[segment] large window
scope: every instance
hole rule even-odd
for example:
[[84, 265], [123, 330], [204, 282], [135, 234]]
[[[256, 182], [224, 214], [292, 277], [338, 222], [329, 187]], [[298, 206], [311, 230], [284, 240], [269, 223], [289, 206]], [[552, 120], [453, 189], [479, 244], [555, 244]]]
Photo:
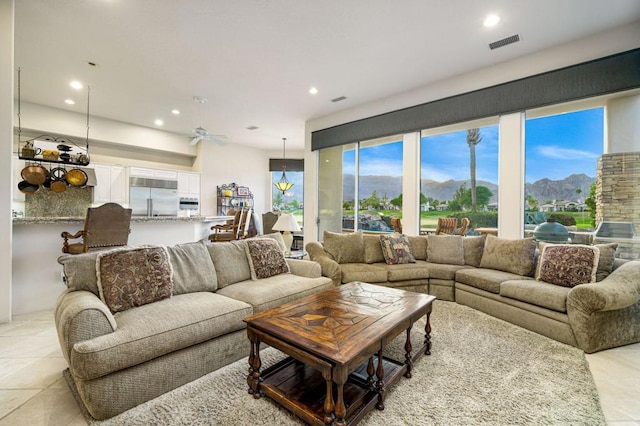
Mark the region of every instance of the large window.
[[303, 226], [303, 213], [304, 187], [303, 182], [304, 172], [300, 171], [287, 171], [286, 175], [289, 181], [294, 184], [292, 188], [283, 194], [273, 184], [279, 181], [282, 175], [282, 170], [271, 172], [272, 187], [272, 210], [275, 212], [285, 212], [293, 214], [301, 227]]
[[[526, 113], [529, 117], [526, 122], [525, 133], [525, 235], [529, 235], [536, 226], [550, 218], [567, 226], [574, 231], [593, 231], [596, 212], [589, 207], [591, 188], [595, 191], [598, 160], [604, 152], [604, 107], [590, 109], [539, 116], [541, 112], [533, 111]], [[555, 112], [560, 107], [554, 107]]]
[[460, 224], [462, 217], [467, 217], [471, 221], [469, 232], [473, 233], [475, 228], [497, 228], [498, 197], [498, 126], [494, 124], [497, 120], [493, 119], [435, 129], [423, 130], [421, 137], [420, 231], [423, 235], [435, 231], [439, 217], [457, 217]]

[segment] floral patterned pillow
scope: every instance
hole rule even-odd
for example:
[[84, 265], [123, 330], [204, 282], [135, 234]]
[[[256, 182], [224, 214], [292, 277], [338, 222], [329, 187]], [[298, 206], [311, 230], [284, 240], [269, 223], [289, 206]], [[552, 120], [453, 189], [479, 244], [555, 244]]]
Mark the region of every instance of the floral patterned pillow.
[[173, 287], [172, 270], [167, 249], [163, 246], [149, 247], [118, 249], [105, 252], [97, 256], [96, 263], [97, 281], [100, 297], [114, 314], [125, 310], [171, 297]]
[[278, 244], [274, 239], [266, 238], [254, 238], [245, 240], [250, 267], [252, 280], [256, 280], [290, 272], [289, 267], [283, 253]]
[[536, 280], [566, 287], [573, 287], [580, 284], [596, 282], [596, 274], [599, 257], [599, 249], [594, 246], [562, 244], [549, 244], [543, 246], [538, 262], [536, 274]]
[[380, 241], [386, 264], [398, 264], [415, 263], [416, 260], [411, 251], [411, 246], [406, 235], [394, 233], [390, 235], [380, 235]]

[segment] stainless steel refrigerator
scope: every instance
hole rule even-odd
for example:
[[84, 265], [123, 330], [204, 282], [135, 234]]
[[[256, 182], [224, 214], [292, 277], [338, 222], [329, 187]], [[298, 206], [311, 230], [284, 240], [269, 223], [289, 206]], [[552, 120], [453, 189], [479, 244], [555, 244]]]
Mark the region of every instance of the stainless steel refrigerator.
[[132, 214], [138, 216], [177, 216], [178, 212], [179, 201], [177, 189], [177, 181], [173, 180], [156, 179], [135, 177], [130, 177], [130, 199], [129, 205], [132, 210]]

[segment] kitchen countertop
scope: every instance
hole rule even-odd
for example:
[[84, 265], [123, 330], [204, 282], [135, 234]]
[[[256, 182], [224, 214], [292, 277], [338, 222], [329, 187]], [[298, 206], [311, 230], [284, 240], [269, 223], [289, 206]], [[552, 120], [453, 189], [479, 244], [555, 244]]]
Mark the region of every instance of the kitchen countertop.
[[[163, 216], [152, 217], [142, 216], [132, 216], [131, 221], [133, 223], [147, 223], [170, 222], [174, 223], [193, 222], [219, 222], [233, 219], [233, 216], [197, 216], [185, 217]], [[17, 217], [13, 219], [13, 225], [28, 224], [81, 223], [86, 219], [83, 217]]]

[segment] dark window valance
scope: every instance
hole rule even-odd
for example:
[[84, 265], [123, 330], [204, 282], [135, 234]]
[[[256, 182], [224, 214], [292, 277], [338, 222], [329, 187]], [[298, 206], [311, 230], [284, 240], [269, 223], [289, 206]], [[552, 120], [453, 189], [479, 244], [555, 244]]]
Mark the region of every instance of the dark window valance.
[[314, 150], [403, 133], [411, 132], [505, 114], [633, 89], [640, 87], [640, 49], [635, 49], [626, 52], [509, 82], [371, 117], [312, 132], [312, 150]]
[[269, 159], [269, 170], [273, 172], [274, 171], [282, 171], [283, 165], [287, 164], [286, 165], [286, 171], [304, 171], [304, 159], [285, 159], [287, 160], [279, 159]]

